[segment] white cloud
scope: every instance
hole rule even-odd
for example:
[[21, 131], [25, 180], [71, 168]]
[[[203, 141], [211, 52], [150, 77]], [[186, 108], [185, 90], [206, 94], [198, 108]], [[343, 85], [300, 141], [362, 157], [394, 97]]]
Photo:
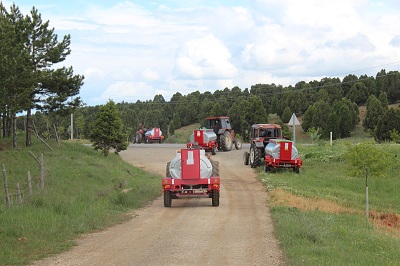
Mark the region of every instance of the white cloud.
[[179, 53], [177, 60], [177, 67], [178, 77], [198, 79], [224, 79], [233, 77], [237, 72], [236, 67], [230, 62], [231, 56], [229, 51], [220, 40], [218, 40], [215, 36], [207, 35], [206, 37], [191, 40], [184, 44]]
[[[164, 1], [160, 4], [143, 1], [120, 1], [115, 3], [87, 0], [77, 10], [75, 0], [70, 0], [74, 3], [58, 1], [47, 4], [45, 0], [38, 7], [44, 21], [48, 20], [59, 35], [71, 34], [72, 53], [64, 63], [68, 66], [72, 65], [76, 74], [84, 74], [86, 78], [82, 91], [83, 100], [89, 104], [104, 102], [109, 99], [131, 101], [151, 99], [157, 94], [162, 94], [167, 99], [178, 91], [185, 95], [194, 91], [213, 91], [238, 86], [242, 89], [258, 83], [271, 83], [287, 85], [303, 80], [307, 81], [324, 77], [350, 74], [363, 75], [375, 75], [384, 65], [390, 70], [399, 69], [400, 53], [400, 35], [397, 27], [400, 23], [398, 12], [400, 4], [395, 1], [353, 0], [301, 0], [275, 0], [235, 1], [235, 5], [230, 1]], [[32, 6], [29, 0], [20, 0], [24, 5], [23, 13], [27, 14]], [[6, 8], [11, 2], [4, 1]]]

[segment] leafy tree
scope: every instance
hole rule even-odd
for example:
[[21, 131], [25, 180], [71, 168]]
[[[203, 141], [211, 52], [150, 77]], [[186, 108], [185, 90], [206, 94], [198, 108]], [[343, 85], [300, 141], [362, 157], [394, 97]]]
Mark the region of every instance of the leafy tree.
[[114, 149], [116, 153], [127, 149], [126, 135], [123, 132], [123, 126], [121, 117], [115, 104], [111, 99], [106, 105], [100, 108], [100, 112], [99, 116], [92, 126], [92, 130], [90, 134], [89, 139], [93, 144], [92, 145], [95, 150], [101, 150], [104, 156], [109, 156], [109, 149]]
[[342, 85], [343, 95], [347, 97], [347, 95], [350, 91], [354, 83], [358, 81], [358, 77], [357, 76], [353, 74], [348, 74], [350, 75], [345, 76], [342, 81]]
[[363, 122], [364, 129], [373, 133], [377, 125], [379, 120], [380, 120], [382, 115], [383, 115], [384, 109], [382, 106], [380, 101], [373, 95], [372, 95], [368, 98], [366, 106], [366, 114], [365, 118]]
[[314, 127], [314, 118], [316, 114], [317, 111], [314, 105], [310, 105], [306, 112], [304, 113], [303, 118], [302, 125], [302, 129], [306, 132], [308, 132], [310, 128]]
[[378, 98], [380, 102], [383, 109], [386, 110], [388, 109], [388, 106], [389, 104], [386, 92], [382, 91], [381, 91]]
[[384, 90], [387, 94], [387, 95], [389, 102], [393, 103], [400, 99], [400, 72], [398, 71], [390, 71], [388, 74], [387, 78], [387, 82]]
[[378, 122], [375, 132], [375, 139], [379, 142], [385, 141], [389, 141], [391, 140], [390, 131], [392, 130], [396, 130], [400, 133], [400, 111], [399, 109], [389, 108], [382, 116], [380, 120]]
[[348, 92], [346, 97], [351, 100], [351, 101], [356, 103], [359, 105], [364, 104], [368, 97], [368, 89], [364, 83], [360, 82], [355, 82], [351, 87], [349, 92]]
[[347, 164], [351, 175], [356, 176], [365, 177], [366, 193], [366, 215], [367, 221], [369, 217], [368, 212], [369, 207], [368, 206], [369, 202], [368, 197], [368, 178], [371, 176], [378, 176], [383, 174], [388, 165], [389, 160], [389, 156], [387, 152], [379, 148], [372, 143], [363, 142], [350, 147], [345, 155]]
[[289, 106], [286, 106], [283, 112], [281, 119], [284, 123], [288, 123], [289, 122], [292, 115], [292, 111], [291, 111]]

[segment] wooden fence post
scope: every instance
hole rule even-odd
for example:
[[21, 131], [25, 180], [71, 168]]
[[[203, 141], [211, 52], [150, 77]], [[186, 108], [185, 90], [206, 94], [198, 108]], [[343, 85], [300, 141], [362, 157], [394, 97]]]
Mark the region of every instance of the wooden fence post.
[[6, 174], [6, 170], [4, 164], [2, 164], [2, 168], [4, 180], [5, 196], [6, 201], [6, 205], [9, 209], [10, 205], [9, 198], [8, 190], [7, 179]]
[[32, 198], [33, 194], [31, 179], [30, 172], [31, 171], [28, 171], [28, 180], [29, 194]]
[[43, 153], [41, 153], [40, 158], [40, 186], [43, 190], [44, 188], [44, 162]]
[[16, 188], [17, 188], [17, 192], [18, 202], [20, 204], [22, 204], [22, 199], [21, 194], [20, 185], [18, 182]]

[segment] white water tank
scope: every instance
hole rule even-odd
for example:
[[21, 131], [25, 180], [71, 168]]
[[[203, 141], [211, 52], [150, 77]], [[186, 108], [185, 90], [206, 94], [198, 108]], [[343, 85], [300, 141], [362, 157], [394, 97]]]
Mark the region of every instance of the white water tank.
[[[205, 154], [205, 150], [200, 150], [200, 178], [207, 178], [211, 177], [213, 171], [212, 170], [212, 165], [210, 161], [206, 156]], [[180, 151], [177, 151], [175, 158], [173, 158], [169, 164], [169, 167], [168, 167], [171, 178], [181, 179], [181, 155]]]

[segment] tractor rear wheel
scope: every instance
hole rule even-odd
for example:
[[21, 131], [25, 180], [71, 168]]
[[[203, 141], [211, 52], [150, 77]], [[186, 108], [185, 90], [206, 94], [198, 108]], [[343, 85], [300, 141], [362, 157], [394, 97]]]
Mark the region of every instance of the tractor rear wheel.
[[235, 139], [235, 142], [234, 142], [236, 150], [240, 150], [242, 147], [242, 143], [241, 139]]
[[260, 165], [261, 165], [261, 153], [259, 149], [258, 150], [253, 142], [250, 147], [250, 154], [249, 159], [251, 167], [254, 168]]
[[249, 152], [245, 151], [243, 155], [244, 165], [248, 165], [249, 163], [249, 154], [250, 156]]
[[221, 147], [223, 151], [230, 151], [232, 148], [233, 140], [232, 142], [232, 137], [229, 131], [225, 131], [223, 135], [220, 138]]
[[210, 176], [215, 177], [219, 177], [219, 161], [210, 160], [212, 167], [212, 175]]
[[219, 192], [217, 190], [213, 190], [212, 193], [212, 206], [219, 206]]
[[171, 207], [172, 203], [172, 192], [168, 190], [169, 191], [164, 191], [164, 207]]

